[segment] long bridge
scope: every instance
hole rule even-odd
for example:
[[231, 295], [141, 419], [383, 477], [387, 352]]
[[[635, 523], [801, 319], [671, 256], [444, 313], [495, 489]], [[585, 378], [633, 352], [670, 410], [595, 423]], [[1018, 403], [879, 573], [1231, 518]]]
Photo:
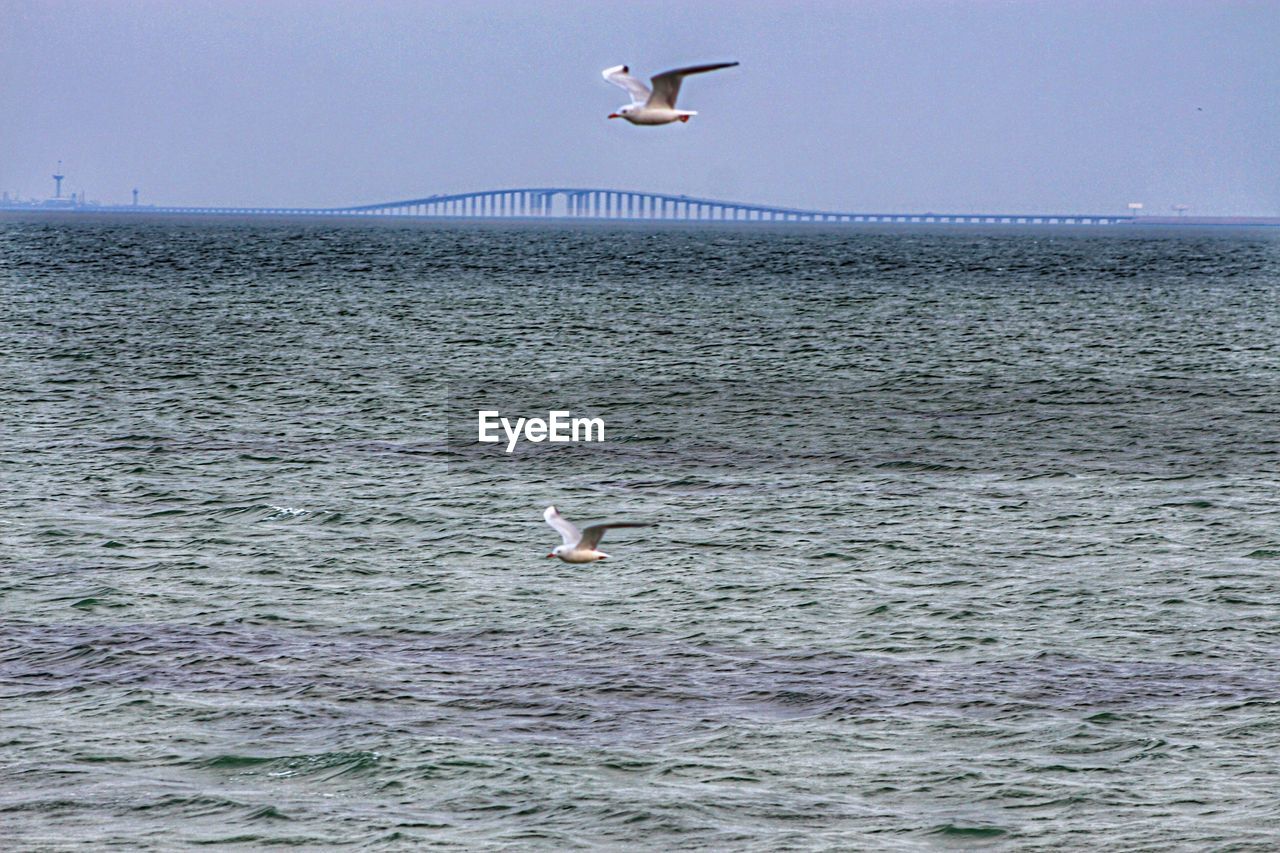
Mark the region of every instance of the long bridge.
[[926, 213], [842, 212], [737, 202], [674, 194], [598, 188], [538, 187], [502, 189], [437, 195], [371, 204], [323, 208], [136, 205], [109, 206], [78, 203], [64, 198], [38, 202], [10, 202], [0, 205], [0, 210], [8, 210], [224, 216], [327, 217], [364, 217], [384, 219], [439, 219], [506, 220], [555, 219], [615, 221], [930, 224], [949, 225], [1118, 225], [1122, 224], [1219, 225], [1280, 225], [1280, 218], [1236, 217], [1226, 218], [1137, 216], [1130, 214]]

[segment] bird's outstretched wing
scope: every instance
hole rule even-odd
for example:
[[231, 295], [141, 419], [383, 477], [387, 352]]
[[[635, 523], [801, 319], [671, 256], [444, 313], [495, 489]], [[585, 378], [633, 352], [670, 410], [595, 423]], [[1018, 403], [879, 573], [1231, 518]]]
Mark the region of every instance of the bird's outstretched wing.
[[683, 78], [687, 76], [716, 70], [729, 67], [737, 66], [739, 62], [727, 62], [688, 67], [666, 71], [651, 78], [653, 90], [647, 101], [646, 105], [650, 107], [662, 107], [674, 109]]
[[549, 506], [544, 512], [544, 520], [561, 535], [564, 545], [573, 546], [579, 542], [583, 535], [576, 526], [560, 515], [554, 506]]
[[629, 74], [629, 68], [625, 65], [620, 65], [603, 70], [602, 76], [611, 83], [627, 90], [634, 104], [644, 104], [651, 96], [650, 89], [640, 81]]
[[606, 531], [613, 528], [625, 528], [648, 527], [654, 525], [646, 523], [631, 523], [624, 522], [620, 523], [592, 525], [585, 528], [582, 532], [580, 547], [594, 549], [597, 545]]

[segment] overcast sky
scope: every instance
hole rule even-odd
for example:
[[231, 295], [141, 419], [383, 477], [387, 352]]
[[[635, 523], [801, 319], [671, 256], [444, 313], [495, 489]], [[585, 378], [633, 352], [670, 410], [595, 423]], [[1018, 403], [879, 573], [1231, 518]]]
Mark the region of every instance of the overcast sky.
[[[47, 2], [0, 0], [0, 189], [30, 197], [51, 196], [53, 167], [62, 159], [67, 191], [87, 190], [90, 199], [121, 203], [139, 186], [143, 202], [314, 206], [393, 200], [450, 191], [548, 185], [632, 188], [849, 211], [1115, 212], [1138, 200], [1154, 213], [1185, 203], [1198, 214], [1280, 214], [1280, 1], [1130, 0], [778, 2], [532, 2], [328, 2], [321, 0]], [[637, 128], [605, 117], [628, 99], [598, 72], [622, 62], [644, 77], [676, 65], [738, 59], [742, 66], [686, 81], [679, 106], [702, 113], [687, 124]]]

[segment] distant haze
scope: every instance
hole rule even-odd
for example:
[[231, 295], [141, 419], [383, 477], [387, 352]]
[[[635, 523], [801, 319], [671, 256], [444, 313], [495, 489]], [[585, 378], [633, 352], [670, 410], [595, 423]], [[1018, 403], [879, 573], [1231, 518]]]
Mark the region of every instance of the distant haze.
[[[1185, 203], [1193, 214], [1280, 214], [1280, 2], [692, 2], [231, 2], [0, 2], [0, 189], [34, 198], [52, 195], [54, 165], [63, 160], [65, 188], [104, 202], [127, 202], [135, 185], [143, 202], [315, 206], [394, 200], [444, 192], [520, 186], [592, 186], [639, 189], [848, 211], [1118, 212], [1134, 201], [1156, 214]], [[605, 119], [627, 96], [600, 78], [600, 69], [624, 62], [643, 78], [680, 64], [736, 59], [742, 66], [687, 80], [679, 105], [702, 113], [687, 124], [645, 128]]]

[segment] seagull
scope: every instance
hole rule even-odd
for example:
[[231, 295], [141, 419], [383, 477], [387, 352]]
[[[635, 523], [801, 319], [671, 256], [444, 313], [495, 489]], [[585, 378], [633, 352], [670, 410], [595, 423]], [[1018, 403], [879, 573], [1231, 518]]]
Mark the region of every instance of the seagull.
[[629, 92], [632, 103], [609, 115], [609, 119], [622, 118], [635, 125], [657, 125], [668, 124], [676, 121], [687, 122], [697, 111], [676, 110], [675, 105], [683, 78], [690, 75], [736, 66], [739, 62], [727, 62], [688, 67], [666, 71], [651, 78], [652, 91], [636, 78], [630, 75], [628, 66], [620, 65], [606, 69], [601, 73], [605, 79]]
[[610, 556], [595, 549], [604, 534], [610, 528], [645, 527], [653, 525], [642, 523], [622, 523], [591, 525], [580, 531], [576, 526], [560, 515], [554, 506], [549, 506], [544, 512], [544, 520], [560, 534], [563, 540], [563, 544], [554, 548], [552, 552], [547, 554], [547, 558], [558, 557], [563, 561], [569, 563], [590, 563]]

